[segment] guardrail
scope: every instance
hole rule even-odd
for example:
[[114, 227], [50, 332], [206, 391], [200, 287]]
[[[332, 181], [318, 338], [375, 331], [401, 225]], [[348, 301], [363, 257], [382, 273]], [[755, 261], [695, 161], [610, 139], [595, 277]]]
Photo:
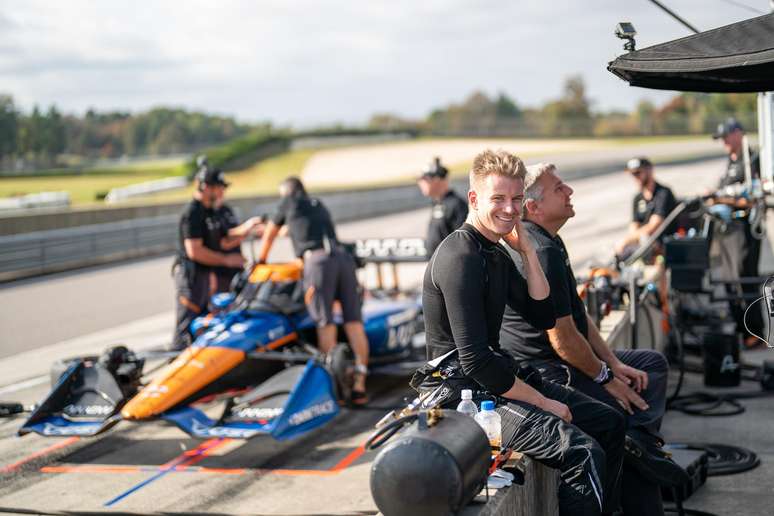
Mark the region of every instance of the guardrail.
[[56, 230], [44, 231], [26, 234], [0, 237], [0, 281], [8, 280], [67, 270], [75, 268], [171, 251], [174, 247], [177, 238], [176, 217], [168, 216]]
[[[179, 215], [175, 214], [106, 223], [4, 236], [0, 236], [0, 281], [6, 281], [127, 259], [173, 252], [177, 244]], [[335, 221], [358, 220], [417, 208], [429, 204], [414, 185], [374, 190], [330, 193], [319, 196], [329, 209]], [[262, 198], [257, 202], [242, 202], [234, 203], [244, 218], [252, 214], [272, 213], [277, 204], [277, 199]], [[418, 221], [418, 227], [423, 227], [427, 221]]]

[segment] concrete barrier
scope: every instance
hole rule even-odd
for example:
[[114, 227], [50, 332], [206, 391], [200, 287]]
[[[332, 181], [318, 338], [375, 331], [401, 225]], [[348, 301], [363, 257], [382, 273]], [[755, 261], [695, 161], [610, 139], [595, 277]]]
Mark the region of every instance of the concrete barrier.
[[111, 189], [105, 197], [105, 202], [110, 203], [119, 202], [128, 199], [166, 191], [184, 188], [189, 184], [188, 178], [184, 176], [175, 176], [147, 182], [133, 184], [125, 187], [115, 188]]
[[55, 192], [43, 192], [8, 198], [0, 198], [0, 213], [5, 212], [13, 212], [21, 210], [27, 210], [45, 208], [67, 208], [70, 204], [70, 197], [68, 192], [61, 191]]

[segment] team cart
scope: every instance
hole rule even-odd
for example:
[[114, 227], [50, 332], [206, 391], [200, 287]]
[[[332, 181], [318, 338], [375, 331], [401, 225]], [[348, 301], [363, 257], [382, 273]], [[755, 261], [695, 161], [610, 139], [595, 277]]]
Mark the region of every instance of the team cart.
[[[353, 355], [340, 330], [340, 343], [325, 356], [316, 349], [316, 328], [305, 307], [301, 265], [293, 263], [253, 264], [234, 280], [232, 291], [212, 297], [210, 313], [193, 321], [190, 328], [195, 338], [191, 346], [179, 352], [135, 353], [121, 345], [110, 348], [99, 356], [80, 357], [55, 363], [51, 372], [52, 390], [34, 409], [17, 434], [36, 433], [45, 436], [95, 436], [124, 420], [134, 421], [165, 420], [197, 438], [223, 437], [244, 439], [265, 433], [279, 440], [297, 437], [330, 421], [348, 401], [354, 368]], [[415, 292], [380, 288], [363, 291], [363, 321], [369, 344], [371, 374], [409, 374], [424, 355], [421, 297]], [[421, 239], [411, 239], [407, 250], [401, 239], [370, 240], [358, 242], [360, 266], [372, 261], [379, 269], [383, 263], [425, 260]], [[148, 370], [151, 362], [162, 363]]]

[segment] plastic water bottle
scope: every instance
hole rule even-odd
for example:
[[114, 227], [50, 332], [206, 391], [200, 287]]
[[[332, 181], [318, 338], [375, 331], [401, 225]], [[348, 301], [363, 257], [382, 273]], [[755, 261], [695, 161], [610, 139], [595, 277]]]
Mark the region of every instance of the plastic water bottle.
[[751, 186], [752, 194], [752, 198], [758, 199], [762, 197], [763, 193], [761, 181], [759, 178], [752, 178]]
[[488, 400], [481, 403], [481, 411], [475, 417], [476, 422], [482, 427], [485, 432], [490, 443], [491, 450], [493, 454], [498, 454], [501, 450], [502, 433], [501, 426], [501, 416], [494, 410], [495, 406], [494, 401]]
[[461, 390], [462, 401], [458, 405], [456, 410], [461, 413], [469, 416], [474, 417], [478, 414], [478, 410], [476, 404], [472, 399], [472, 390], [468, 389]]

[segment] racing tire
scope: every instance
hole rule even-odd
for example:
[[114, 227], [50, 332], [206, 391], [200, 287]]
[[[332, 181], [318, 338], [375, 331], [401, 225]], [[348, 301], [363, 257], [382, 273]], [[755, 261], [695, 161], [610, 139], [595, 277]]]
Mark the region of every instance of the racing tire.
[[349, 345], [343, 343], [339, 343], [327, 354], [326, 361], [326, 365], [331, 373], [335, 384], [337, 398], [344, 404], [348, 404], [351, 398], [352, 388], [354, 380], [354, 367], [355, 363], [354, 354]]

